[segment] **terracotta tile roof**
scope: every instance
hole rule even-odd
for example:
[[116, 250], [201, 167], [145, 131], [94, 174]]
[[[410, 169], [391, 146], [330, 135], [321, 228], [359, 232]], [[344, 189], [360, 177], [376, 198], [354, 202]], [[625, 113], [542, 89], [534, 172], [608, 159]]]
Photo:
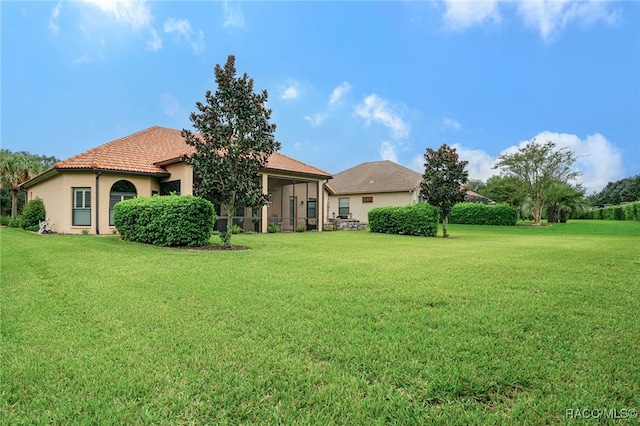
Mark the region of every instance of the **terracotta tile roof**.
[[335, 194], [374, 193], [410, 191], [418, 188], [422, 179], [421, 174], [398, 164], [388, 160], [373, 162], [367, 162], [335, 174], [333, 178], [328, 185]]
[[[89, 169], [95, 169], [150, 174], [165, 174], [168, 172], [160, 165], [164, 162], [179, 159], [194, 152], [194, 148], [186, 144], [181, 135], [182, 131], [155, 126], [94, 148], [55, 164], [54, 168], [58, 170]], [[266, 169], [271, 170], [330, 178], [331, 174], [276, 152], [269, 159]]]

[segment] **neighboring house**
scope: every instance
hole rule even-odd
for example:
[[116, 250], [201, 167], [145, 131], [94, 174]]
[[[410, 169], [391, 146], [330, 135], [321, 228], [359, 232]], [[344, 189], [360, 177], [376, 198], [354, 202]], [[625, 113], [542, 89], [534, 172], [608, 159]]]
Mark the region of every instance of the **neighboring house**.
[[[100, 146], [55, 164], [52, 168], [23, 184], [29, 201], [37, 197], [43, 200], [48, 218], [53, 227], [53, 232], [67, 233], [113, 234], [116, 230], [113, 223], [113, 207], [119, 201], [135, 197], [147, 197], [155, 194], [166, 195], [171, 193], [192, 194], [194, 182], [198, 180], [192, 169], [183, 159], [194, 152], [194, 148], [186, 144], [180, 131], [156, 126]], [[269, 224], [277, 224], [281, 229], [294, 230], [300, 226], [321, 231], [323, 227], [317, 225], [325, 222], [322, 185], [332, 177], [329, 173], [276, 152], [270, 156], [266, 168], [258, 174], [264, 192], [272, 195], [271, 204], [255, 209], [247, 208], [236, 211], [233, 221], [245, 229], [266, 232]], [[216, 206], [216, 212], [226, 214], [224, 206]], [[217, 222], [219, 228], [227, 227], [223, 220]]]
[[368, 212], [374, 207], [411, 205], [419, 202], [420, 183], [423, 179], [421, 174], [391, 161], [366, 162], [336, 174], [330, 182], [326, 184], [327, 210], [327, 218], [347, 218], [358, 220], [362, 223], [368, 223]]
[[[368, 223], [368, 212], [374, 207], [397, 206], [404, 206], [418, 203], [421, 199], [420, 195], [420, 185], [424, 175], [388, 160], [363, 163], [334, 175], [332, 180], [325, 185], [325, 192], [327, 212], [326, 217], [358, 220], [362, 223]], [[465, 200], [472, 202], [490, 203], [490, 200], [472, 191], [466, 191]]]

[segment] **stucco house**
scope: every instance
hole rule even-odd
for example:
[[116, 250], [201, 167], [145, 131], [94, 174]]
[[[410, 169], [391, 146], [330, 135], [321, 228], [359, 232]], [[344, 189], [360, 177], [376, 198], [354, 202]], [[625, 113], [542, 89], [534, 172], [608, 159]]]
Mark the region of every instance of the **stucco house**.
[[[185, 163], [184, 158], [194, 152], [192, 147], [186, 144], [179, 130], [156, 126], [94, 148], [55, 164], [52, 168], [23, 184], [29, 201], [38, 197], [43, 200], [47, 215], [54, 232], [75, 234], [86, 232], [93, 234], [111, 234], [116, 232], [113, 222], [113, 207], [119, 201], [134, 197], [144, 197], [174, 193], [189, 195], [193, 193], [193, 183], [198, 180], [191, 167]], [[239, 209], [234, 215], [234, 222], [246, 230], [265, 232], [270, 224], [275, 224], [284, 230], [294, 230], [300, 226], [321, 231], [324, 220], [323, 186], [332, 175], [324, 171], [276, 152], [270, 156], [267, 166], [257, 176], [265, 193], [271, 193], [271, 203], [264, 207]], [[224, 206], [216, 206], [217, 212], [225, 214]], [[219, 220], [217, 226], [222, 227], [227, 225]]]
[[[420, 195], [420, 184], [423, 178], [422, 174], [391, 161], [390, 160], [363, 163], [338, 173], [325, 186], [325, 192], [327, 212], [326, 218], [354, 219], [366, 224], [368, 220], [368, 212], [374, 207], [397, 206], [404, 206], [418, 203], [421, 199]], [[466, 201], [489, 203], [488, 199], [472, 191], [466, 191]]]
[[389, 160], [366, 162], [345, 170], [334, 175], [332, 180], [326, 185], [327, 213], [327, 218], [347, 218], [358, 220], [362, 223], [367, 223], [368, 213], [374, 207], [413, 205], [419, 201], [420, 183], [423, 175]]

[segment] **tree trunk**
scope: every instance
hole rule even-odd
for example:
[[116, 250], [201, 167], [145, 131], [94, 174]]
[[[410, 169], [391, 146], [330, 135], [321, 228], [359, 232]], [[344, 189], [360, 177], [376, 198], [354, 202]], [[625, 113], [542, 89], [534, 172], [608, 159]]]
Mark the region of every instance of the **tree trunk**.
[[234, 204], [228, 204], [227, 207], [227, 228], [223, 238], [223, 243], [225, 247], [231, 247], [231, 240], [233, 225], [233, 219], [235, 212], [235, 208]]
[[444, 216], [446, 217], [443, 217], [443, 222], [442, 220], [443, 226], [443, 238], [447, 238], [449, 235], [447, 231], [448, 220], [448, 216]]
[[12, 203], [11, 215], [12, 219], [16, 219], [17, 218], [18, 204], [18, 190], [16, 189], [11, 189]]
[[542, 203], [539, 201], [535, 201], [533, 206], [534, 210], [534, 226], [538, 226], [541, 225], [541, 219]]

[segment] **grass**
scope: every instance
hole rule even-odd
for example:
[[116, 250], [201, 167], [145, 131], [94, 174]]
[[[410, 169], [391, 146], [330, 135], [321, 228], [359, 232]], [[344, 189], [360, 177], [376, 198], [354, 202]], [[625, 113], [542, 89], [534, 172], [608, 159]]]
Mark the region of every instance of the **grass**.
[[[450, 225], [451, 239], [395, 236], [360, 232], [342, 232], [234, 235], [232, 243], [251, 247], [245, 251], [201, 251], [159, 248], [119, 241], [118, 237], [37, 235], [16, 229], [1, 229], [1, 363], [0, 413], [4, 424], [553, 424], [575, 421], [566, 417], [566, 409], [640, 409], [640, 222], [576, 221], [548, 227], [493, 227]], [[633, 419], [599, 419], [611, 424]]]

